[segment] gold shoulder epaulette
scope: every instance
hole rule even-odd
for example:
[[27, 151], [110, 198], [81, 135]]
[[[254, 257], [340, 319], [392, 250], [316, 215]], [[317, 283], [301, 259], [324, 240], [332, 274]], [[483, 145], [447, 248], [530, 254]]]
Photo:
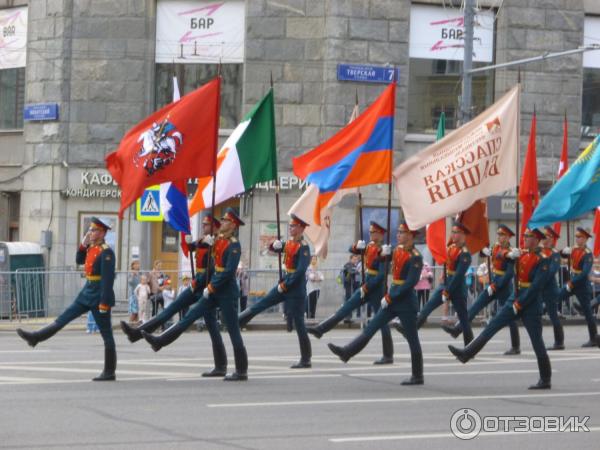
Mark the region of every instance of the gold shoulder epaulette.
[[469, 250], [467, 246], [463, 246], [462, 248], [462, 252], [469, 253]]
[[103, 243], [101, 247], [102, 247], [103, 250], [109, 249], [111, 247], [108, 245], [109, 244]]
[[587, 246], [585, 249], [585, 253], [589, 253], [587, 254], [591, 253], [591, 251]]
[[413, 255], [417, 256], [421, 256], [420, 252], [415, 248], [413, 250]]
[[230, 242], [234, 242], [232, 243], [238, 242], [237, 238], [235, 236], [231, 236], [230, 238]]

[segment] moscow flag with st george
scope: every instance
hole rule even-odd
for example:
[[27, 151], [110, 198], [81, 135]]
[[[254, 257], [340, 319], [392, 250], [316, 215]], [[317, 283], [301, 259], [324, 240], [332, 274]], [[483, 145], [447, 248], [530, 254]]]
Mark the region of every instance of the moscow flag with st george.
[[123, 213], [135, 200], [141, 196], [147, 187], [171, 181], [184, 180], [209, 176], [213, 168], [217, 145], [220, 110], [220, 77], [217, 77], [189, 94], [155, 112], [128, 131], [120, 142], [118, 149], [106, 157], [106, 167], [122, 190], [119, 218], [123, 218]]

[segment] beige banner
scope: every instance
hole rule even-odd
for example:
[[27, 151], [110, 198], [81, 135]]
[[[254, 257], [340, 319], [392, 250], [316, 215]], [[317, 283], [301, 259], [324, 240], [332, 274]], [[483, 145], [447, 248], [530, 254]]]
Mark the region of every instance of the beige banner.
[[418, 229], [443, 217], [451, 216], [467, 208], [477, 200], [513, 188], [517, 182], [517, 160], [519, 140], [520, 96], [518, 84], [489, 108], [471, 121], [407, 160], [393, 170], [397, 191], [406, 221], [411, 229]]

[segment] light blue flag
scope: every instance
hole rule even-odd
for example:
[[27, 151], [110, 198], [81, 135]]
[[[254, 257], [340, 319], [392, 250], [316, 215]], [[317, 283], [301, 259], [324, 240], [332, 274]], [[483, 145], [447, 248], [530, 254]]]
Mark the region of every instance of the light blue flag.
[[528, 224], [529, 228], [537, 228], [557, 222], [569, 220], [580, 216], [592, 210], [600, 205], [600, 134], [584, 151], [552, 188], [543, 198], [533, 214]]

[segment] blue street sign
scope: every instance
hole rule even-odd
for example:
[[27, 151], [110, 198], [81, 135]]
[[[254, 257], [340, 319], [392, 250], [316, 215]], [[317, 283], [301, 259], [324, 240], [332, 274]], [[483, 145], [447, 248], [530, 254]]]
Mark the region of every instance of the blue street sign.
[[33, 104], [25, 105], [23, 112], [23, 117], [25, 121], [36, 121], [57, 120], [59, 112], [58, 103], [44, 103], [42, 104]]
[[337, 69], [337, 79], [340, 81], [353, 81], [375, 83], [391, 83], [394, 79], [394, 73], [395, 75], [396, 83], [398, 83], [400, 74], [400, 69], [398, 68], [381, 66], [359, 65], [343, 64], [338, 64]]
[[160, 186], [156, 185], [148, 188], [144, 191], [141, 197], [136, 201], [136, 219], [139, 221], [163, 221], [163, 215], [160, 206]]

